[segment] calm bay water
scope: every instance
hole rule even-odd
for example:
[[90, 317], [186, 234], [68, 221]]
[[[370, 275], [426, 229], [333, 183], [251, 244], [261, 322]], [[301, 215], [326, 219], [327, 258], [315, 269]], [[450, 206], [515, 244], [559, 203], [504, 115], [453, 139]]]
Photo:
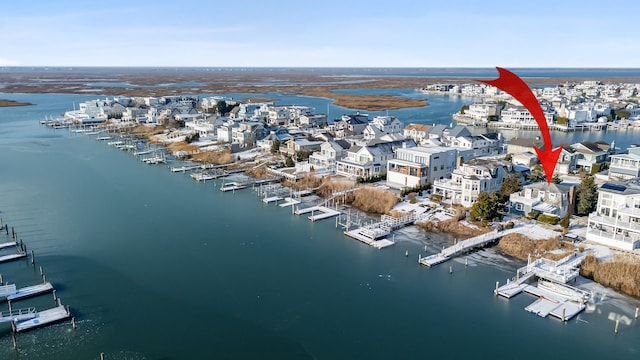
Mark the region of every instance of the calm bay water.
[[[145, 166], [129, 154], [95, 141], [94, 136], [79, 136], [37, 124], [46, 115], [57, 115], [88, 96], [2, 94], [0, 98], [30, 101], [36, 106], [0, 109], [0, 217], [14, 227], [29, 249], [36, 251], [36, 260], [77, 318], [79, 327], [74, 330], [66, 323], [19, 335], [17, 352], [12, 347], [10, 326], [0, 324], [0, 359], [97, 359], [102, 351], [111, 359], [288, 358], [354, 359], [359, 358], [560, 358], [637, 358], [640, 353], [638, 322], [621, 325], [619, 334], [613, 335], [614, 318], [620, 314], [632, 318], [635, 304], [613, 293], [599, 298], [592, 308], [567, 323], [538, 317], [522, 310], [535, 299], [523, 294], [509, 301], [492, 296], [495, 281], [504, 282], [522, 263], [502, 257], [491, 249], [472, 254], [467, 269], [461, 259], [430, 269], [417, 265], [417, 256], [426, 244], [430, 254], [453, 239], [409, 228], [396, 236], [397, 246], [378, 251], [343, 236], [331, 220], [312, 223], [274, 205], [263, 205], [250, 189], [231, 194], [218, 192], [213, 182], [197, 183], [186, 175], [170, 173], [166, 167]], [[429, 96], [430, 107], [389, 111], [406, 122], [450, 123], [450, 115], [464, 103], [465, 99]], [[23, 286], [39, 282], [39, 272], [25, 261], [0, 265], [4, 280]], [[329, 100], [277, 95], [279, 103], [309, 104], [324, 110]], [[554, 134], [554, 141], [590, 136], [616, 137], [618, 144], [633, 141], [633, 135], [603, 134]], [[13, 306], [53, 307], [52, 297], [42, 296]], [[351, 110], [330, 106], [331, 117]]]

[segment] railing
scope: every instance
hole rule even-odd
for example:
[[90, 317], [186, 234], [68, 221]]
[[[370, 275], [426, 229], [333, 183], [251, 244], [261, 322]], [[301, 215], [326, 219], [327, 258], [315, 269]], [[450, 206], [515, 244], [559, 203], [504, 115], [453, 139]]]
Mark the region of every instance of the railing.
[[0, 314], [0, 318], [13, 318], [17, 316], [25, 315], [29, 315], [36, 314], [37, 312], [35, 308], [36, 307], [31, 307], [27, 308], [17, 309], [10, 311], [2, 311]]

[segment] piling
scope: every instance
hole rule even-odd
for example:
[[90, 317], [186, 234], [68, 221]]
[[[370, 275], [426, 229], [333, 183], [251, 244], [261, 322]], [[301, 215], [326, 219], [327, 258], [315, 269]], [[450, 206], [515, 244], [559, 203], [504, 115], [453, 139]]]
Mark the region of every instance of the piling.
[[35, 263], [34, 252], [35, 251], [31, 250], [31, 264], [34, 265]]
[[449, 272], [451, 275], [453, 271], [452, 270], [452, 266], [450, 266], [449, 271]]
[[1, 274], [0, 275], [0, 286], [3, 282], [3, 278]]
[[67, 309], [67, 314], [70, 315], [70, 307], [68, 304]]
[[405, 252], [405, 257], [408, 257], [409, 254], [407, 249]]
[[16, 349], [17, 347], [17, 345], [15, 333], [15, 326], [13, 322], [12, 321], [12, 326], [13, 332], [12, 336], [13, 344], [13, 348]]
[[105, 360], [105, 356], [104, 352], [101, 352], [100, 355], [100, 360]]
[[46, 275], [43, 274], [42, 276], [43, 284], [47, 283], [46, 282]]
[[42, 266], [39, 266], [40, 275], [42, 276], [43, 274], [43, 270]]
[[[639, 315], [640, 308], [638, 307], [636, 307], [635, 312], [634, 318], [637, 319]], [[0, 278], [1, 280], [1, 276]]]
[[566, 321], [565, 312], [566, 314], [566, 308], [563, 307], [562, 312], [562, 318], [561, 318], [563, 322]]
[[465, 267], [469, 266], [468, 265], [468, 258], [465, 258]]
[[72, 328], [75, 329], [76, 329], [76, 326], [75, 317], [72, 317], [71, 321], [72, 325]]
[[58, 296], [57, 301], [58, 306], [61, 306], [61, 300]]
[[616, 333], [618, 333], [619, 324], [619, 320], [620, 319], [616, 320], [614, 331], [614, 333], [618, 334]]
[[53, 301], [56, 302], [57, 300], [56, 291], [54, 288], [53, 293]]
[[12, 228], [12, 236], [15, 236], [15, 233], [13, 225]]
[[498, 295], [499, 281], [496, 281], [495, 289], [494, 294], [494, 295]]

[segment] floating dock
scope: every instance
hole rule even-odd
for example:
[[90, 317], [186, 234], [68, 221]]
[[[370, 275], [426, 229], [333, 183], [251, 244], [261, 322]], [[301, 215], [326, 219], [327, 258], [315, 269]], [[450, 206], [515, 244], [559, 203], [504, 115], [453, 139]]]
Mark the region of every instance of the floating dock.
[[31, 308], [20, 309], [16, 309], [9, 311], [4, 311], [0, 313], [0, 323], [5, 322], [10, 322], [23, 321], [35, 318], [37, 316], [37, 312], [35, 308], [31, 307]]
[[50, 282], [44, 282], [46, 283], [26, 287], [19, 289], [12, 294], [7, 296], [6, 299], [13, 302], [53, 291], [54, 289]]
[[15, 332], [21, 332], [49, 325], [58, 322], [66, 320], [70, 318], [70, 314], [64, 306], [60, 305], [56, 307], [35, 313], [37, 314], [33, 318], [23, 321], [19, 321], [15, 323]]
[[361, 231], [365, 228], [358, 228], [353, 230], [347, 231], [345, 233], [347, 236], [362, 242], [370, 246], [380, 249], [391, 246], [395, 245], [395, 242], [387, 239], [381, 239], [377, 240], [373, 238], [363, 235]]
[[0, 257], [0, 263], [2, 263], [11, 261], [27, 257], [27, 255], [25, 252], [21, 252], [16, 254], [12, 254], [1, 256]]
[[221, 187], [220, 189], [223, 193], [224, 192], [239, 190], [244, 189], [248, 186], [243, 184], [235, 182], [230, 182]]
[[276, 202], [276, 203], [281, 200], [283, 200], [283, 198], [278, 196], [274, 196], [270, 197], [266, 197], [262, 199], [263, 204], [264, 203], [267, 203]]
[[7, 248], [13, 247], [18, 245], [18, 243], [16, 242], [8, 242], [4, 243], [0, 243], [0, 250]]
[[[293, 212], [297, 215], [301, 215], [311, 213], [313, 214], [307, 218], [313, 222], [320, 220], [329, 218], [337, 216], [341, 214], [341, 212], [336, 210], [331, 209], [323, 206], [313, 206], [311, 207], [302, 209], [298, 209]], [[317, 212], [320, 214], [315, 214]]]
[[300, 201], [295, 199], [289, 198], [285, 198], [283, 203], [278, 205], [278, 206], [282, 207], [286, 207], [296, 205], [301, 203]]

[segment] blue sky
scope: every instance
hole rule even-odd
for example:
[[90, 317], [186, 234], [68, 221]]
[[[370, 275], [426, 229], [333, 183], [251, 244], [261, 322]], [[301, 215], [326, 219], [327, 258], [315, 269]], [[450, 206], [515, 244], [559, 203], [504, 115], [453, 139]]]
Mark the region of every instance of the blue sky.
[[100, 2], [66, 1], [4, 1], [0, 2], [1, 66], [248, 66], [406, 67], [640, 67], [640, 29], [634, 19], [640, 8], [633, 0], [611, 6], [601, 1], [459, 1], [451, 0], [429, 1], [326, 0], [322, 1], [252, 1], [248, 0], [220, 1], [127, 1], [113, 0]]

